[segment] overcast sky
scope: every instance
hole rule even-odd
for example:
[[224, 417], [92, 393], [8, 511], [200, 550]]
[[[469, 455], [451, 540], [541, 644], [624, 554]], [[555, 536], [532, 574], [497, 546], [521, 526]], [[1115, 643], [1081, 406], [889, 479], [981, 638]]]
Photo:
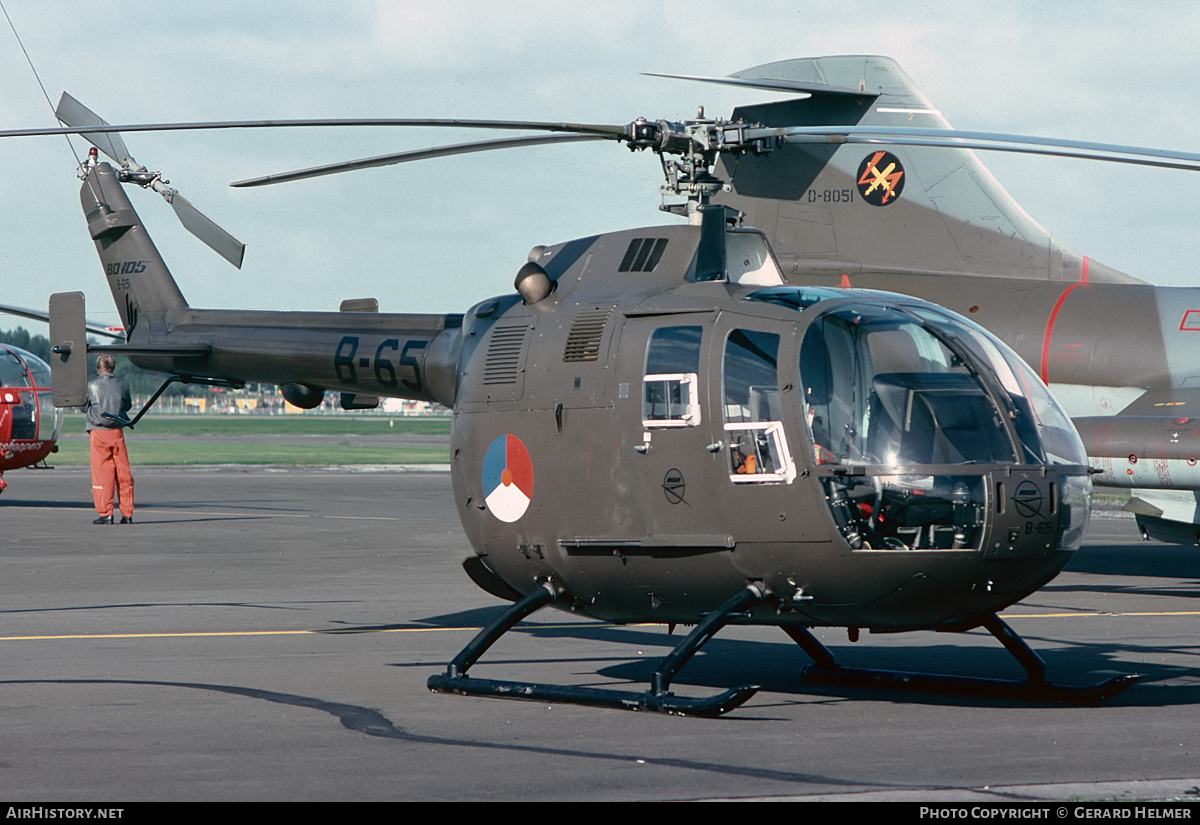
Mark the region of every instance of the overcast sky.
[[[112, 123], [308, 117], [464, 117], [623, 123], [638, 117], [684, 119], [702, 103], [710, 115], [728, 115], [735, 104], [778, 98], [759, 92], [640, 76], [640, 72], [721, 75], [774, 60], [823, 54], [874, 53], [894, 56], [954, 126], [1193, 150], [1200, 148], [1196, 79], [1200, 77], [1200, 3], [1192, 2], [840, 2], [483, 2], [207, 0], [201, 4], [137, 0], [3, 0], [53, 101], [65, 89]], [[490, 295], [507, 292], [529, 248], [598, 232], [674, 221], [658, 211], [660, 171], [655, 157], [606, 143], [550, 146], [443, 159], [254, 190], [230, 190], [232, 180], [328, 162], [498, 135], [472, 131], [301, 131], [127, 135], [125, 141], [138, 161], [162, 173], [196, 205], [248, 245], [244, 267], [239, 273], [178, 227], [168, 206], [152, 193], [132, 192], [135, 204], [192, 306], [335, 310], [343, 297], [377, 297], [383, 311], [457, 312]], [[1191, 234], [1200, 217], [1200, 174], [1115, 167], [1111, 164], [981, 155], [1007, 189], [1043, 226], [1086, 255], [1158, 284], [1200, 285]], [[63, 138], [0, 139], [0, 303], [44, 308], [51, 291], [87, 292], [89, 318], [116, 321], [100, 267], [80, 210], [74, 160]], [[53, 125], [51, 112], [6, 22], [0, 20], [0, 122], [11, 128]]]

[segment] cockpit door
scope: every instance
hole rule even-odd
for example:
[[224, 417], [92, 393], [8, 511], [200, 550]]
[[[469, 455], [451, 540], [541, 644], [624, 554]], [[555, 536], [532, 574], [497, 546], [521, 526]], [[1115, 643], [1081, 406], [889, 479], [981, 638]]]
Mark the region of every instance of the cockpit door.
[[808, 448], [801, 426], [801, 402], [798, 387], [795, 323], [724, 312], [717, 322], [711, 350], [713, 374], [710, 380], [709, 410], [719, 429], [722, 456], [714, 482], [726, 520], [736, 525], [738, 542], [825, 540], [825, 530], [814, 530], [803, 515], [815, 505], [810, 488], [801, 477]]
[[730, 531], [721, 518], [711, 479], [724, 461], [718, 447], [722, 425], [711, 417], [708, 406], [713, 315], [709, 313], [682, 313], [629, 318], [622, 333], [623, 351], [628, 353], [620, 389], [623, 426], [631, 437], [629, 449], [640, 455], [633, 461], [639, 490], [635, 496], [646, 517], [646, 543], [669, 552], [672, 547], [685, 551], [727, 550], [731, 545]]

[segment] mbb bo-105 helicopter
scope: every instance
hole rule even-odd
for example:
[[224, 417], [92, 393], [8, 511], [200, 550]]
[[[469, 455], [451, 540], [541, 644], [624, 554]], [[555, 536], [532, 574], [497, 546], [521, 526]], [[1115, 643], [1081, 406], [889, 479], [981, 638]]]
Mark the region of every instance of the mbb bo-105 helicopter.
[[[382, 395], [437, 401], [454, 409], [451, 466], [457, 509], [474, 551], [463, 565], [476, 585], [514, 603], [428, 684], [432, 690], [701, 715], [723, 714], [755, 693], [751, 684], [708, 698], [681, 697], [669, 689], [673, 678], [699, 648], [727, 622], [779, 626], [813, 658], [809, 679], [951, 687], [1055, 701], [1090, 702], [1114, 695], [1137, 678], [1123, 675], [1085, 688], [1051, 684], [1041, 660], [996, 614], [1055, 577], [1079, 545], [1087, 523], [1091, 482], [1087, 452], [1067, 414], [1024, 360], [983, 327], [935, 304], [901, 294], [789, 283], [764, 233], [742, 224], [738, 211], [712, 201], [727, 186], [713, 173], [799, 146], [832, 153], [848, 143], [873, 143], [845, 197], [887, 202], [901, 196], [903, 165], [890, 151], [906, 145], [1001, 148], [1196, 168], [1200, 156], [956, 132], [695, 119], [684, 123], [640, 119], [621, 126], [412, 120], [393, 123], [514, 128], [554, 133], [404, 153], [243, 182], [253, 185], [465, 151], [566, 140], [614, 140], [658, 154], [685, 224], [639, 228], [534, 248], [516, 275], [515, 292], [481, 302], [460, 315], [387, 315], [371, 300], [346, 301], [337, 313], [203, 310], [189, 307], [123, 190], [122, 181], [165, 189], [160, 178], [133, 163], [115, 131], [267, 125], [260, 123], [111, 127], [65, 95], [58, 117], [120, 163], [119, 170], [93, 157], [82, 170], [82, 206], [128, 336], [126, 344], [101, 347], [183, 381], [277, 383], [291, 403], [314, 407], [328, 390], [340, 392], [345, 407], [369, 406]], [[486, 649], [521, 619], [547, 604], [615, 623], [648, 622], [695, 626], [656, 670], [647, 691], [628, 691], [493, 681], [466, 675]], [[1024, 681], [956, 678], [844, 668], [808, 629], [818, 625], [877, 631], [988, 629], [1028, 672]], [[83, 296], [68, 292], [50, 298], [56, 404], [83, 403]], [[819, 104], [854, 109], [882, 94], [866, 81], [845, 87], [812, 80], [730, 81], [808, 94]], [[189, 228], [236, 263], [242, 256], [237, 242], [182, 201]]]

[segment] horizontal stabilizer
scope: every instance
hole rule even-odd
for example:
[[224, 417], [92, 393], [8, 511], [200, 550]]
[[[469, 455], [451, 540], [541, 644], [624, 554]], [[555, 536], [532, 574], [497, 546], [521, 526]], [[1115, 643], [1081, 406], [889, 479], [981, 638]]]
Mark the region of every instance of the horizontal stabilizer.
[[1195, 490], [1156, 490], [1134, 489], [1125, 510], [1134, 514], [1143, 536], [1170, 543], [1200, 545], [1200, 504]]
[[839, 87], [813, 80], [795, 80], [752, 78], [745, 78], [736, 76], [716, 77], [651, 73], [642, 73], [648, 76], [695, 81], [754, 88], [770, 91], [805, 93], [816, 95], [831, 95], [873, 98], [878, 96], [878, 92], [868, 91], [860, 87]]
[[1189, 417], [1200, 418], [1200, 387], [1181, 387], [1147, 391], [1119, 412], [1119, 416], [1159, 416], [1172, 418]]

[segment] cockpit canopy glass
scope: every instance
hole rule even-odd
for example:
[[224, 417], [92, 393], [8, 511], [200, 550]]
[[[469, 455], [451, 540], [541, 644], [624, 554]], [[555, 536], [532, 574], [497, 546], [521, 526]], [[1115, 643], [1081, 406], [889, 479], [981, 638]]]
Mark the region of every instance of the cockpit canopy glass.
[[845, 305], [830, 310], [810, 325], [801, 349], [800, 375], [805, 394], [807, 419], [818, 462], [880, 465], [1014, 463], [1018, 461], [1014, 443], [993, 394], [988, 389], [982, 368], [950, 338], [912, 314], [894, 308], [864, 303], [860, 306]]
[[1027, 365], [1007, 347], [978, 326], [927, 305], [892, 307], [868, 304], [836, 306], [810, 325], [801, 353], [801, 378], [805, 391], [807, 419], [818, 463], [884, 464], [1028, 463], [1085, 464], [1087, 455], [1069, 419]]
[[51, 378], [49, 367], [39, 358], [19, 348], [0, 345], [0, 398], [8, 407], [8, 413], [11, 417], [10, 434], [14, 440], [33, 440], [39, 438], [57, 439], [59, 414], [53, 406], [50, 388]]
[[[0, 347], [0, 386], [9, 387], [30, 387], [29, 375], [26, 370], [24, 361], [19, 357], [18, 352], [6, 347]], [[43, 385], [49, 386], [48, 376]]]
[[1086, 449], [1069, 417], [1029, 365], [1007, 346], [982, 328], [967, 320], [930, 306], [913, 306], [911, 312], [950, 331], [975, 357], [988, 366], [1005, 395], [1011, 398], [1018, 414], [1013, 418], [1014, 428], [1025, 454], [1056, 465], [1083, 465], [1087, 463]]

